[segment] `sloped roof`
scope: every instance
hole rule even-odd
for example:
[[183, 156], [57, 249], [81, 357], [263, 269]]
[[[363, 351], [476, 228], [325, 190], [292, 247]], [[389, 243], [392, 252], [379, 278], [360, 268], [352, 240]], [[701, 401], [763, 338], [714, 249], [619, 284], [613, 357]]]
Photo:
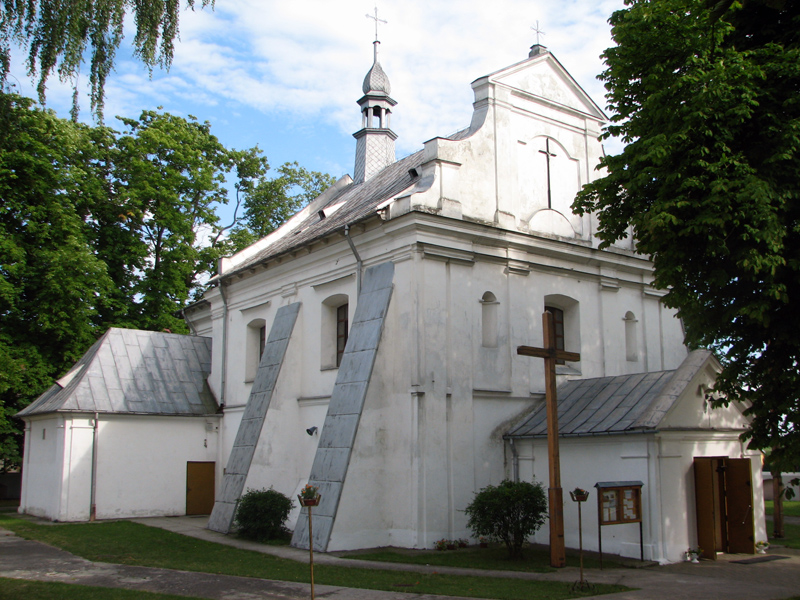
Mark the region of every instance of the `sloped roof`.
[[[281, 229], [288, 227], [293, 228], [289, 232], [224, 272], [222, 276], [226, 277], [249, 268], [271, 258], [304, 246], [375, 214], [376, 208], [385, 201], [395, 197], [414, 183], [415, 178], [409, 171], [422, 165], [423, 151], [419, 151], [390, 165], [365, 182], [349, 184], [322, 205], [316, 207], [300, 222], [290, 222], [283, 225]], [[327, 214], [323, 219], [320, 215], [320, 211]], [[337, 207], [335, 211], [326, 211], [332, 207]]]
[[[649, 432], [656, 430], [665, 416], [675, 404], [692, 379], [706, 364], [713, 354], [707, 350], [696, 350], [689, 355], [678, 369], [672, 370], [569, 381], [558, 387], [558, 423], [560, 436], [584, 436]], [[535, 411], [510, 429], [505, 438], [528, 438], [547, 437], [546, 405], [543, 400]]]
[[206, 381], [211, 369], [211, 338], [127, 329], [111, 328], [92, 346], [73, 368], [35, 401], [16, 415], [22, 417], [58, 412], [91, 412], [124, 414], [205, 415], [217, 413], [218, 406]]

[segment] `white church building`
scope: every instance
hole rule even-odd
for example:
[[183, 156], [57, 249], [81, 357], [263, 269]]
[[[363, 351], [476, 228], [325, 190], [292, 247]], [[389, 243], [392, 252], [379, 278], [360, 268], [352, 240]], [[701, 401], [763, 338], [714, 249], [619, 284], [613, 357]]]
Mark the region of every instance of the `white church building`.
[[[464, 510], [479, 489], [508, 477], [547, 482], [548, 465], [544, 418], [544, 372], [542, 360], [516, 355], [518, 345], [542, 345], [542, 311], [554, 313], [559, 347], [580, 353], [581, 361], [557, 365], [566, 544], [578, 547], [577, 509], [566, 492], [578, 486], [592, 491], [584, 516], [583, 547], [603, 551], [665, 562], [679, 561], [688, 547], [702, 546], [713, 559], [718, 551], [752, 552], [755, 540], [766, 539], [759, 455], [738, 441], [747, 423], [738, 406], [711, 410], [708, 397], [720, 365], [708, 351], [686, 351], [681, 323], [652, 286], [652, 264], [626, 241], [600, 251], [594, 217], [575, 215], [569, 207], [581, 186], [599, 176], [595, 168], [604, 152], [598, 137], [607, 118], [547, 49], [536, 44], [525, 60], [473, 81], [474, 111], [470, 126], [452, 136], [430, 139], [419, 151], [396, 162], [390, 117], [396, 106], [375, 43], [375, 61], [364, 81], [353, 178], [345, 176], [275, 232], [234, 256], [222, 259], [204, 299], [185, 311], [194, 336], [148, 333], [152, 351], [134, 334], [112, 329], [63, 381], [19, 414], [26, 419], [26, 452], [21, 511], [61, 520], [114, 517], [186, 513], [186, 488], [204, 488], [210, 529], [229, 532], [238, 498], [246, 489], [272, 487], [293, 498], [307, 482], [319, 487], [323, 499], [314, 513], [314, 548], [329, 551], [381, 546], [431, 548], [437, 539], [469, 537]], [[596, 494], [608, 483], [637, 482], [641, 508], [637, 521], [599, 527]], [[294, 546], [308, 547], [307, 517], [297, 507], [290, 517]], [[188, 485], [189, 464], [205, 464], [205, 478]], [[740, 504], [751, 510], [743, 525], [726, 514]], [[117, 489], [124, 477], [141, 491], [134, 497]], [[184, 357], [209, 347], [210, 363]], [[547, 524], [534, 539], [547, 544]], [[151, 359], [133, 365], [136, 352]], [[182, 346], [175, 338], [196, 340]]]

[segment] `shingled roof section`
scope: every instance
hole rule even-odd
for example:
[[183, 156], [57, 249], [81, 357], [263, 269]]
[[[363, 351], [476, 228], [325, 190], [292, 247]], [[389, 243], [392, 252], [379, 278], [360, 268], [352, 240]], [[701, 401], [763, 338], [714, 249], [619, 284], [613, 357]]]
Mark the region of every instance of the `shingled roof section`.
[[[390, 165], [365, 182], [357, 184], [351, 183], [329, 197], [324, 203], [318, 205], [316, 201], [312, 202], [313, 210], [301, 210], [308, 213], [302, 220], [291, 219], [278, 230], [281, 234], [270, 244], [270, 236], [255, 245], [266, 242], [265, 246], [242, 260], [235, 254], [232, 258], [233, 266], [221, 274], [224, 278], [245, 270], [270, 259], [307, 245], [376, 214], [377, 207], [384, 202], [397, 196], [415, 184], [418, 178], [413, 170], [419, 168], [423, 160], [423, 152], [419, 151]], [[242, 252], [252, 252], [248, 249]], [[212, 279], [219, 279], [219, 275]]]
[[208, 415], [217, 413], [218, 405], [206, 381], [211, 369], [211, 338], [127, 329], [111, 328], [93, 345], [68, 373], [30, 405], [18, 413], [19, 418], [58, 412], [90, 412], [124, 414], [183, 415]]
[[[709, 350], [696, 350], [688, 356], [677, 370], [664, 371], [568, 381], [558, 387], [558, 420], [560, 437], [569, 437], [650, 432], [655, 430], [686, 388], [691, 380], [707, 362], [711, 354]], [[547, 436], [546, 406], [543, 400], [532, 414], [511, 428], [504, 438], [538, 438]]]

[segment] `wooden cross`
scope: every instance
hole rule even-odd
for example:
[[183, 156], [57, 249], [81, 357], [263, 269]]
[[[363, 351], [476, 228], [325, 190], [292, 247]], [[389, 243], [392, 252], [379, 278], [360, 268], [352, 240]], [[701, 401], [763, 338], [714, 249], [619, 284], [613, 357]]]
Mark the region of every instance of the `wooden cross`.
[[549, 147], [549, 138], [545, 138], [546, 146], [545, 150], [540, 150], [539, 153], [545, 154], [546, 160], [547, 186], [548, 209], [552, 208], [551, 195], [551, 177], [550, 162], [550, 158], [557, 156], [555, 153], [551, 153]]
[[376, 5], [374, 11], [374, 16], [366, 13], [366, 17], [375, 21], [375, 41], [378, 42], [378, 22], [382, 23], [387, 24], [387, 21], [378, 18], [378, 10]]
[[517, 354], [527, 356], [543, 358], [545, 362], [545, 376], [549, 473], [549, 486], [548, 495], [549, 505], [551, 566], [557, 568], [565, 567], [565, 552], [563, 514], [563, 496], [560, 477], [560, 462], [558, 440], [558, 415], [556, 381], [556, 364], [558, 360], [576, 362], [580, 360], [580, 354], [557, 349], [556, 342], [554, 321], [552, 312], [547, 311], [542, 314], [544, 348], [518, 346]]

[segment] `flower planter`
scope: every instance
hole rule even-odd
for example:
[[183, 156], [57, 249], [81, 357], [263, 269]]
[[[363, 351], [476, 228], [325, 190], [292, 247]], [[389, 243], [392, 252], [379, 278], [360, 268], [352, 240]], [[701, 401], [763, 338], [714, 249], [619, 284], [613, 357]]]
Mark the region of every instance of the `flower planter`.
[[320, 502], [321, 498], [321, 496], [319, 496], [315, 498], [301, 498], [301, 505], [306, 507], [313, 506], [318, 506]]

